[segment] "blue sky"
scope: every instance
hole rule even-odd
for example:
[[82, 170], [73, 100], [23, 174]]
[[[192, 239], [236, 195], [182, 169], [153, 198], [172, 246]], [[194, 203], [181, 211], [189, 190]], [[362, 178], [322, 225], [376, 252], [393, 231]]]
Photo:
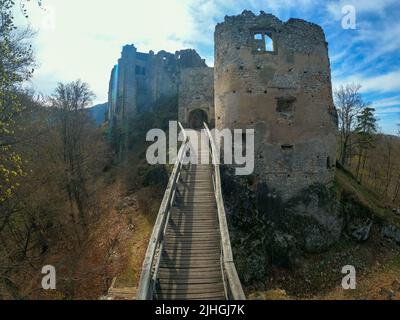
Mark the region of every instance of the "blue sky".
[[[361, 84], [363, 97], [376, 108], [380, 127], [384, 133], [397, 133], [396, 126], [400, 119], [400, 0], [348, 0], [321, 1], [305, 0], [238, 0], [234, 1], [212, 0], [116, 0], [110, 1], [100, 0], [44, 0], [45, 9], [41, 9], [32, 3], [28, 6], [30, 17], [27, 21], [18, 14], [17, 22], [21, 25], [30, 23], [33, 29], [38, 31], [34, 46], [37, 55], [38, 65], [32, 83], [35, 89], [45, 94], [51, 93], [58, 81], [70, 81], [79, 78], [89, 83], [96, 95], [96, 102], [106, 102], [109, 76], [112, 67], [119, 57], [122, 45], [133, 43], [140, 51], [159, 50], [175, 51], [184, 48], [195, 48], [207, 61], [208, 65], [213, 65], [213, 35], [215, 24], [223, 20], [224, 16], [238, 14], [247, 9], [257, 13], [261, 10], [275, 15], [284, 22], [291, 17], [304, 19], [321, 25], [325, 31], [328, 42], [334, 88], [342, 84], [354, 82]], [[342, 29], [342, 8], [346, 5], [353, 5], [356, 10], [356, 29]]]

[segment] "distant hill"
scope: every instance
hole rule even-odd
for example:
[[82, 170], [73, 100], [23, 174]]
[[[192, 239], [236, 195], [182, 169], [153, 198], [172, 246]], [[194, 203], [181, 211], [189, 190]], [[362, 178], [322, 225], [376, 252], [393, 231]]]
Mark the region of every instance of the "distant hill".
[[95, 121], [97, 125], [101, 125], [104, 122], [105, 118], [105, 114], [107, 110], [108, 106], [108, 105], [107, 101], [106, 103], [100, 104], [95, 105], [90, 108], [87, 109], [92, 117]]

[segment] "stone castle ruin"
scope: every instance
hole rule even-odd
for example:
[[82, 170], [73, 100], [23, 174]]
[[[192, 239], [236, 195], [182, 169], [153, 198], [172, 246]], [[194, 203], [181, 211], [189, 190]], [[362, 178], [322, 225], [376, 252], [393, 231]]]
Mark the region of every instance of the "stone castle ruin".
[[124, 47], [121, 58], [111, 73], [109, 96], [109, 117], [111, 125], [149, 109], [154, 102], [163, 97], [179, 96], [179, 119], [185, 127], [200, 128], [203, 121], [219, 129], [255, 129], [255, 176], [281, 195], [283, 199], [289, 199], [301, 190], [313, 184], [329, 185], [334, 178], [337, 120], [336, 110], [333, 103], [328, 49], [323, 30], [318, 25], [298, 19], [291, 19], [284, 23], [274, 16], [263, 12], [257, 15], [245, 10], [241, 15], [227, 17], [215, 27], [215, 67], [210, 69], [194, 50], [182, 50], [173, 54], [162, 51], [156, 54], [152, 53], [139, 53], [133, 45]]
[[[124, 45], [119, 61], [112, 70], [109, 83], [108, 106], [108, 114], [109, 124], [111, 128], [118, 126], [124, 129], [129, 125], [129, 120], [141, 113], [148, 110], [152, 110], [153, 104], [162, 99], [167, 99], [178, 95], [179, 84], [183, 82], [190, 81], [194, 88], [196, 84], [191, 79], [204, 76], [210, 81], [202, 91], [197, 94], [198, 89], [190, 89], [190, 93], [194, 94], [196, 99], [203, 102], [200, 108], [209, 112], [208, 117], [210, 117], [210, 112], [214, 113], [212, 107], [213, 105], [212, 68], [207, 67], [205, 60], [201, 58], [195, 50], [190, 49], [177, 51], [173, 54], [165, 51], [161, 51], [156, 54], [152, 51], [148, 53], [138, 52], [134, 45]], [[209, 99], [208, 103], [204, 103], [205, 98]], [[180, 80], [182, 76], [185, 80]]]
[[215, 113], [217, 128], [245, 129], [250, 128], [255, 129], [255, 172], [257, 176], [266, 181], [269, 187], [278, 191], [284, 198], [288, 198], [313, 183], [327, 184], [333, 180], [334, 174], [336, 146], [336, 133], [335, 108], [333, 103], [328, 49], [323, 30], [317, 25], [298, 19], [291, 19], [283, 23], [273, 15], [262, 12], [257, 16], [249, 11], [244, 11], [240, 16], [226, 17], [224, 22], [217, 25], [215, 33]]

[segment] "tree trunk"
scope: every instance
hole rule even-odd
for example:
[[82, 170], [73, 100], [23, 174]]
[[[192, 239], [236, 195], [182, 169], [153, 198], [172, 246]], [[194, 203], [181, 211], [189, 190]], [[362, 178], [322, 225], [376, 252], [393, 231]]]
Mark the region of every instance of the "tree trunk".
[[360, 149], [358, 156], [358, 158], [356, 170], [356, 179], [360, 184], [361, 182], [359, 178], [360, 168], [362, 156], [363, 149]]

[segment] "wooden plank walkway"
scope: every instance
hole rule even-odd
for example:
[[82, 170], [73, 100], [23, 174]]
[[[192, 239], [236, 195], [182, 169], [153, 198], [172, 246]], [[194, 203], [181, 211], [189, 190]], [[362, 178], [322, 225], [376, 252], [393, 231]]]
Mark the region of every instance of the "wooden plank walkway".
[[[176, 197], [175, 205], [172, 209], [165, 239], [165, 246], [161, 256], [159, 271], [159, 282], [156, 288], [155, 298], [163, 300], [178, 299], [215, 299], [222, 300], [226, 299], [221, 268], [221, 254], [220, 235], [216, 202], [212, 179], [213, 165], [186, 165], [182, 173], [182, 179], [178, 186], [179, 193]], [[203, 147], [198, 154], [199, 157], [207, 151]]]

